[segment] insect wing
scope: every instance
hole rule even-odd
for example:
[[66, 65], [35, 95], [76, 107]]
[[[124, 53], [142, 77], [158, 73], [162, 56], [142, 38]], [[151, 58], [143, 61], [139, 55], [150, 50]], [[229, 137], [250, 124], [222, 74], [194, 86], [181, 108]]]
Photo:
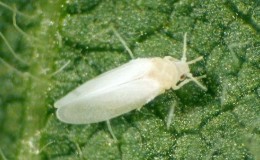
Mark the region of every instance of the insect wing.
[[136, 79], [140, 78], [147, 72], [148, 72], [152, 65], [149, 59], [136, 59], [129, 62], [110, 71], [106, 72], [95, 78], [86, 82], [75, 89], [62, 98], [55, 102], [54, 107], [58, 108], [63, 106], [80, 97], [83, 96], [90, 94], [94, 92], [98, 92], [107, 88], [112, 88], [113, 86], [117, 86], [126, 83], [130, 82]]
[[78, 124], [85, 124], [98, 122], [108, 120], [117, 116], [121, 115], [130, 111], [141, 107], [145, 104], [151, 100], [161, 92], [159, 83], [157, 81], [150, 79], [140, 79], [133, 81], [114, 87], [106, 89], [101, 91], [86, 95], [72, 101], [61, 107], [57, 111], [57, 117], [62, 121], [67, 123]]

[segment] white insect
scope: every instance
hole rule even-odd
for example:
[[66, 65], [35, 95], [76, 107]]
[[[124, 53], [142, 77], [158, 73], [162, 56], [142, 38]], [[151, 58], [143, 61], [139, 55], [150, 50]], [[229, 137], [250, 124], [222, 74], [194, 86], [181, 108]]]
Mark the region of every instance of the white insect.
[[206, 90], [207, 89], [196, 80], [205, 77], [203, 76], [194, 78], [190, 72], [189, 65], [202, 59], [202, 56], [186, 63], [186, 33], [184, 39], [184, 47], [182, 59], [179, 60], [169, 56], [162, 58], [157, 57], [153, 58], [141, 58], [135, 59], [121, 66], [102, 74], [91, 80], [86, 82], [59, 100], [55, 102], [54, 106], [57, 108], [57, 116], [60, 121], [72, 124], [89, 124], [103, 121], [107, 121], [112, 118], [116, 117], [135, 109], [139, 109], [144, 105], [152, 100], [157, 96], [163, 93], [168, 89], [172, 89], [176, 90], [191, 81], [194, 81], [197, 85]]

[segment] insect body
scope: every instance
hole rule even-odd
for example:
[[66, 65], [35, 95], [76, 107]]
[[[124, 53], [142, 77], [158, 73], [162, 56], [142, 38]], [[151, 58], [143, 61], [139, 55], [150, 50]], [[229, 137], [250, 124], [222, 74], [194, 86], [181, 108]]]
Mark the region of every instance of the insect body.
[[207, 89], [196, 80], [199, 78], [194, 78], [190, 72], [189, 65], [202, 59], [202, 56], [190, 62], [186, 62], [186, 34], [184, 40], [184, 49], [183, 56], [181, 60], [176, 59], [169, 56], [162, 58], [142, 58], [136, 59], [105, 73], [91, 80], [86, 82], [74, 90], [69, 93], [64, 97], [57, 101], [54, 105], [57, 109], [57, 118], [66, 123], [77, 124], [86, 124], [105, 121], [123, 114], [135, 109], [141, 108], [142, 106], [167, 90], [171, 88], [175, 90], [192, 80], [202, 88]]

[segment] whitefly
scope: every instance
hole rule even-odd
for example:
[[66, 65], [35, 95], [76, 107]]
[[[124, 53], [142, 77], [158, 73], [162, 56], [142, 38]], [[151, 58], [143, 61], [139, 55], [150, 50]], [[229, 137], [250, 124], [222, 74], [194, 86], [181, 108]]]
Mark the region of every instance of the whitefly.
[[[104, 73], [91, 80], [88, 81], [76, 88], [60, 99], [53, 104], [57, 109], [56, 115], [60, 121], [72, 124], [87, 124], [107, 121], [135, 109], [139, 109], [144, 105], [152, 100], [159, 95], [170, 89], [176, 90], [180, 88], [184, 85], [192, 81], [196, 83], [201, 88], [205, 90], [207, 89], [197, 80], [206, 76], [193, 77], [190, 71], [189, 65], [195, 63], [203, 58], [199, 57], [191, 61], [187, 62], [186, 55], [186, 33], [184, 36], [184, 46], [182, 58], [179, 60], [170, 56], [163, 57], [141, 58], [134, 59], [125, 64]], [[132, 53], [116, 30], [114, 32], [130, 54], [131, 57], [134, 57]]]

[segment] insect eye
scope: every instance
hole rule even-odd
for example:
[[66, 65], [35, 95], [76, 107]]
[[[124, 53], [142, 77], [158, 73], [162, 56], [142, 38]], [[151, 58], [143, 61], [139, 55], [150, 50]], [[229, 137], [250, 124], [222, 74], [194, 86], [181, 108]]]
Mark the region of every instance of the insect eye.
[[182, 80], [186, 79], [186, 75], [181, 75], [180, 80]]

